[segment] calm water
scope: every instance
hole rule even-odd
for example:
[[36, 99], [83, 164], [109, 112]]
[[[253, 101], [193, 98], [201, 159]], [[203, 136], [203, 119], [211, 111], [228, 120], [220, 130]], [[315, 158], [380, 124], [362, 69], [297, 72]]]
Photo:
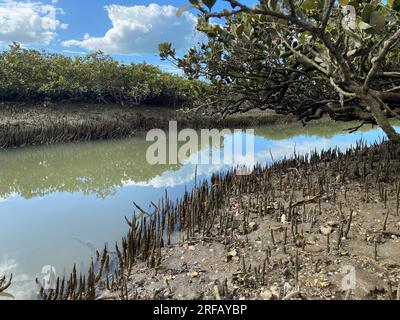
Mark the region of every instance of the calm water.
[[[39, 276], [44, 265], [54, 265], [59, 276], [69, 272], [74, 263], [85, 270], [90, 257], [96, 248], [102, 248], [106, 242], [113, 246], [128, 231], [123, 217], [133, 215], [133, 200], [146, 209], [151, 201], [157, 202], [164, 194], [166, 188], [170, 198], [175, 199], [194, 186], [195, 166], [190, 164], [170, 166], [166, 165], [151, 166], [146, 161], [145, 156], [147, 148], [150, 144], [143, 136], [127, 140], [73, 144], [28, 148], [18, 150], [0, 151], [0, 275], [13, 273], [14, 277], [12, 287], [8, 290], [16, 299], [35, 298], [36, 290], [34, 279]], [[255, 129], [255, 161], [263, 163], [271, 162], [270, 151], [275, 160], [291, 155], [295, 151], [300, 154], [336, 146], [342, 149], [348, 148], [361, 138], [370, 143], [383, 138], [383, 133], [377, 129], [366, 130], [352, 134], [343, 133], [343, 129], [352, 125], [324, 122], [312, 124], [306, 127], [298, 125], [260, 127]], [[199, 165], [198, 170], [198, 180], [205, 179], [213, 172], [228, 169], [222, 165]], [[224, 143], [229, 142], [232, 136], [227, 135]]]

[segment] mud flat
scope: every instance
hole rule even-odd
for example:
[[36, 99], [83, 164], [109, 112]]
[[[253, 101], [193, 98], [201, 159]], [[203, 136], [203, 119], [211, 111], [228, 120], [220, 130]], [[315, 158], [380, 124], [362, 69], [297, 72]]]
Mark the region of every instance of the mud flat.
[[304, 156], [297, 155], [268, 167], [258, 166], [250, 175], [237, 175], [235, 171], [214, 175], [209, 182], [205, 182], [176, 202], [168, 198], [168, 194], [158, 203], [152, 203], [150, 211], [137, 206], [133, 218], [127, 218], [129, 232], [115, 248], [106, 248], [94, 256], [88, 274], [79, 276], [74, 269], [69, 279], [59, 279], [57, 289], [41, 293], [44, 299], [322, 299], [400, 299], [400, 146], [385, 142], [367, 147], [361, 143], [345, 152], [332, 149]]
[[213, 117], [214, 118], [199, 116], [193, 117], [169, 107], [157, 106], [138, 106], [134, 107], [115, 105], [87, 104], [81, 104], [40, 105], [12, 104], [0, 104], [0, 149], [28, 146], [69, 142], [115, 139], [135, 136], [153, 128], [167, 129], [169, 121], [176, 120], [181, 128], [198, 128], [231, 127], [254, 126], [267, 124], [286, 123], [295, 121], [294, 117], [287, 117], [278, 115], [271, 111], [259, 111], [253, 110], [247, 113], [230, 116], [223, 120]]

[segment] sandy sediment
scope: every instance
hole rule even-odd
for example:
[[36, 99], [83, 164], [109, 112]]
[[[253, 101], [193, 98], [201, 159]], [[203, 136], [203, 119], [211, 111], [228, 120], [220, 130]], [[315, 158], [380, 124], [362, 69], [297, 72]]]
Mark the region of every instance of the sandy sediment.
[[[249, 175], [238, 175], [233, 172], [213, 176], [210, 183], [206, 182], [177, 202], [168, 199], [168, 195], [153, 207], [153, 212], [146, 212], [138, 206], [133, 219], [127, 219], [129, 231], [120, 244], [97, 254], [85, 282], [73, 273], [62, 291], [44, 293], [44, 299], [262, 299], [400, 299], [400, 147], [387, 143], [366, 147], [362, 143], [344, 153], [332, 148], [316, 155], [297, 156], [276, 163], [270, 167], [259, 166]], [[114, 261], [118, 268], [110, 271], [110, 261]]]

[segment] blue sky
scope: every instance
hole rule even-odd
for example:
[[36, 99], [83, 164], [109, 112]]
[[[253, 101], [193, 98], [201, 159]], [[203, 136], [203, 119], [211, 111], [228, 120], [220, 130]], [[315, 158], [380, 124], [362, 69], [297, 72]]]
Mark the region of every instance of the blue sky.
[[[146, 61], [150, 63], [160, 65], [167, 70], [171, 67], [158, 59], [157, 44], [164, 41], [172, 42], [181, 54], [202, 39], [194, 30], [196, 19], [196, 11], [186, 12], [179, 19], [176, 15], [176, 11], [180, 6], [189, 4], [188, 0], [60, 0], [0, 0], [0, 47], [4, 49], [13, 41], [20, 42], [24, 47], [47, 50], [73, 56], [101, 50], [124, 62], [141, 62]], [[223, 0], [219, 0], [216, 8], [223, 6]], [[245, 0], [247, 4], [255, 1]]]

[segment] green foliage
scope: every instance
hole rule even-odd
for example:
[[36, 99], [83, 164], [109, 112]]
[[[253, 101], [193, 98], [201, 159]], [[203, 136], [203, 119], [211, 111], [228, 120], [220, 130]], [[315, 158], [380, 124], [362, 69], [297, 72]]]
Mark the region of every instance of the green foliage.
[[102, 52], [98, 52], [82, 57], [70, 58], [62, 55], [25, 49], [21, 48], [18, 44], [13, 44], [9, 50], [0, 52], [0, 96], [2, 100], [30, 102], [41, 101], [74, 101], [131, 104], [135, 105], [139, 104], [182, 105], [191, 103], [194, 87], [199, 87], [201, 92], [205, 88], [205, 83], [189, 81], [182, 77], [163, 72], [157, 67], [146, 63], [138, 64], [121, 64]]
[[[205, 0], [200, 4], [197, 28], [208, 40], [199, 46], [191, 49], [182, 57], [178, 57], [170, 44], [160, 47], [161, 56], [179, 66], [190, 79], [208, 78], [213, 91], [204, 105], [209, 113], [227, 115], [253, 108], [272, 109], [281, 114], [294, 114], [304, 122], [327, 115], [336, 120], [359, 120], [381, 126], [391, 139], [397, 136], [386, 119], [392, 117], [400, 118], [400, 0], [385, 1], [339, 0], [280, 0], [260, 1], [254, 6], [250, 7], [242, 0], [224, 0], [233, 8], [209, 13]], [[216, 25], [214, 18], [223, 19]]]

